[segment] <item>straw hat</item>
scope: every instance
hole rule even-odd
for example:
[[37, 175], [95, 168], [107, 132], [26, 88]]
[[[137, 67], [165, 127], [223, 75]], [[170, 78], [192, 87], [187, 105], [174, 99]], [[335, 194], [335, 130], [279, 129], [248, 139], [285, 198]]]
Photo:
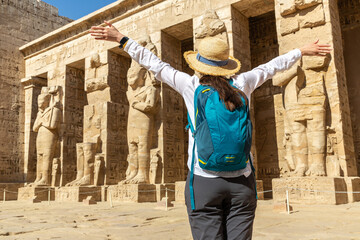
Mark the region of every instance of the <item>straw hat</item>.
[[226, 41], [219, 38], [213, 37], [207, 37], [200, 41], [198, 48], [198, 52], [194, 51], [188, 51], [184, 53], [184, 57], [186, 61], [192, 69], [205, 75], [222, 76], [229, 76], [233, 75], [240, 70], [241, 65], [239, 60], [229, 55], [229, 46]]

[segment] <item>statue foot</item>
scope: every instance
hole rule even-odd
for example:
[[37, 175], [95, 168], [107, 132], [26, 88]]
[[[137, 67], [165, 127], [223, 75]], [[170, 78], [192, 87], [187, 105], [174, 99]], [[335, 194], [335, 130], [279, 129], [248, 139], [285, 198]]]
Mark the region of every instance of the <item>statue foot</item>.
[[298, 166], [292, 174], [294, 176], [301, 177], [305, 176], [305, 171], [306, 173], [307, 167], [305, 166]]
[[129, 183], [133, 184], [148, 183], [148, 179], [142, 174], [137, 174], [134, 178], [129, 181]]
[[90, 182], [90, 175], [87, 175], [83, 177], [75, 183], [74, 182], [73, 186], [81, 186], [88, 185], [92, 184]]
[[306, 176], [326, 176], [325, 168], [324, 165], [320, 164], [312, 164], [308, 170], [307, 172], [306, 170]]
[[40, 178], [36, 178], [34, 182], [27, 185], [28, 187], [32, 187], [37, 185], [37, 184], [41, 179]]
[[130, 171], [132, 172], [128, 172], [130, 173], [125, 175], [127, 176], [125, 180], [121, 181], [120, 184], [129, 184], [132, 179], [136, 176], [137, 172], [138, 171]]
[[51, 184], [47, 183], [49, 182], [43, 179], [39, 180], [41, 181], [35, 182], [34, 181], [33, 186], [47, 186]]
[[64, 185], [67, 187], [72, 186], [73, 186], [76, 182], [80, 180], [81, 179], [76, 179]]

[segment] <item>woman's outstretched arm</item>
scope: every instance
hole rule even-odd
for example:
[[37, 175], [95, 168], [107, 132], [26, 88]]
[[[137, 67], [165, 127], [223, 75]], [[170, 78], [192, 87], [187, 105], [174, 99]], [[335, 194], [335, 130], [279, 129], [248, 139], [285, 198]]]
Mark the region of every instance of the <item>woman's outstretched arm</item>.
[[257, 87], [261, 86], [265, 81], [272, 78], [276, 73], [284, 71], [289, 69], [303, 56], [324, 56], [332, 51], [331, 50], [330, 45], [324, 44], [318, 44], [319, 40], [315, 42], [307, 44], [300, 48], [291, 51], [275, 58], [270, 61], [255, 68], [250, 71], [234, 76], [234, 84], [240, 87], [244, 88], [245, 92], [249, 94], [254, 91]]
[[[143, 47], [130, 38], [125, 45], [124, 49], [130, 56], [133, 59], [148, 70], [152, 72], [156, 79], [167, 84], [181, 94], [183, 94], [185, 88], [189, 85], [192, 78], [187, 74], [183, 72], [177, 70], [170, 66], [171, 65], [160, 60], [157, 56], [147, 49]], [[108, 27], [103, 27], [93, 26], [90, 31], [91, 35], [97, 40], [102, 40], [115, 42], [119, 43], [125, 36], [120, 32], [109, 22], [105, 21]]]

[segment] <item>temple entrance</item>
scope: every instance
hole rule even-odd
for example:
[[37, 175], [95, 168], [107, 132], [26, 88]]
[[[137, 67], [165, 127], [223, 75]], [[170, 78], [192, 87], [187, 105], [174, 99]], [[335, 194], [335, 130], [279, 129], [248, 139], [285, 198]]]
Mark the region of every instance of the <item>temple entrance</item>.
[[64, 101], [63, 122], [66, 127], [61, 145], [61, 162], [62, 176], [60, 186], [64, 185], [76, 177], [76, 163], [77, 161], [76, 144], [83, 141], [83, 128], [84, 110], [84, 106], [87, 105], [87, 100], [84, 81], [85, 79], [85, 62], [84, 59], [70, 64], [66, 66], [66, 71], [64, 91]]
[[[238, 58], [242, 63], [241, 72], [248, 71], [270, 60], [279, 55], [276, 28], [276, 24], [274, 8], [274, 3], [256, 2], [256, 8], [247, 6], [240, 2], [233, 5], [232, 12], [232, 35], [234, 43], [234, 56]], [[253, 125], [253, 143], [252, 152], [255, 156], [255, 160], [254, 164], [257, 172], [257, 179], [263, 181], [264, 190], [272, 190], [271, 180], [280, 176], [280, 172], [279, 162], [281, 161], [278, 155], [278, 148], [283, 146], [278, 146], [276, 131], [275, 110], [274, 104], [279, 95], [281, 100], [281, 88], [273, 86], [270, 79], [252, 93], [251, 106], [251, 110]], [[267, 193], [264, 197], [272, 197], [271, 193]]]
[[355, 155], [357, 163], [358, 175], [360, 174], [360, 129], [359, 125], [360, 117], [360, 108], [358, 107], [360, 103], [360, 97], [357, 91], [360, 87], [360, 12], [360, 2], [356, 0], [342, 0], [338, 2], [343, 44], [343, 51], [345, 63], [346, 79], [352, 125], [352, 130], [354, 142]]
[[[271, 180], [274, 178], [278, 178], [280, 174], [279, 163], [278, 148], [283, 146], [278, 146], [277, 141], [275, 116], [275, 110], [274, 103], [276, 96], [280, 96], [281, 101], [281, 88], [272, 85], [272, 81], [269, 80], [253, 92], [253, 102], [255, 125], [255, 142], [257, 157], [257, 163], [258, 179], [263, 180], [264, 190], [271, 190], [272, 188]], [[249, 18], [249, 24], [251, 60], [251, 68], [254, 68], [269, 61], [279, 55], [277, 37], [275, 15], [274, 11], [272, 11], [256, 17]], [[264, 197], [271, 197], [271, 193], [267, 193]]]
[[[162, 84], [162, 103], [163, 101], [162, 111], [164, 135], [163, 137], [164, 145], [164, 169], [163, 182], [169, 183], [170, 182], [181, 181], [185, 180], [187, 174], [188, 168], [187, 169], [188, 134], [185, 130], [185, 126], [187, 125], [187, 111], [182, 97], [175, 91], [165, 84]], [[162, 60], [168, 63], [174, 68], [192, 75], [194, 74], [193, 70], [188, 67], [183, 57], [184, 52], [193, 49], [193, 24], [191, 19], [187, 21], [183, 22], [162, 30], [161, 35], [161, 56]]]

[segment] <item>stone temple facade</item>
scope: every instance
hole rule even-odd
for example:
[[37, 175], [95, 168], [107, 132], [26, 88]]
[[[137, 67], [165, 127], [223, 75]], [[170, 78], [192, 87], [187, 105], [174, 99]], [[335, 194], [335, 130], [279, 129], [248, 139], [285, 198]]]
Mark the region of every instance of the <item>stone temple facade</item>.
[[[165, 195], [165, 188], [171, 189], [169, 198], [183, 201], [183, 190], [187, 172], [187, 123], [185, 107], [180, 95], [166, 85], [156, 82], [153, 75], [134, 62], [115, 43], [95, 41], [88, 32], [89, 28], [108, 20], [123, 33], [134, 39], [179, 70], [194, 74], [183, 59], [183, 52], [195, 48], [204, 36], [217, 36], [228, 40], [232, 54], [242, 62], [241, 72], [247, 71], [279, 55], [317, 39], [322, 43], [332, 45], [333, 53], [325, 57], [304, 57], [291, 69], [276, 76], [257, 89], [252, 96], [251, 110], [254, 127], [253, 148], [259, 193], [263, 190], [274, 190], [258, 196], [282, 201], [285, 197], [285, 188], [289, 190], [291, 199], [306, 203], [340, 204], [360, 200], [360, 194], [352, 193], [360, 190], [360, 116], [359, 104], [360, 26], [360, 0], [226, 0], [120, 0], [73, 22], [57, 15], [57, 10], [42, 2], [32, 1], [1, 0], [1, 74], [0, 178], [0, 186], [20, 186], [17, 199], [42, 198], [44, 188], [52, 192], [51, 198], [57, 201], [80, 201], [90, 195], [96, 200], [133, 201], [160, 201]], [[16, 16], [9, 21], [9, 15]]]

